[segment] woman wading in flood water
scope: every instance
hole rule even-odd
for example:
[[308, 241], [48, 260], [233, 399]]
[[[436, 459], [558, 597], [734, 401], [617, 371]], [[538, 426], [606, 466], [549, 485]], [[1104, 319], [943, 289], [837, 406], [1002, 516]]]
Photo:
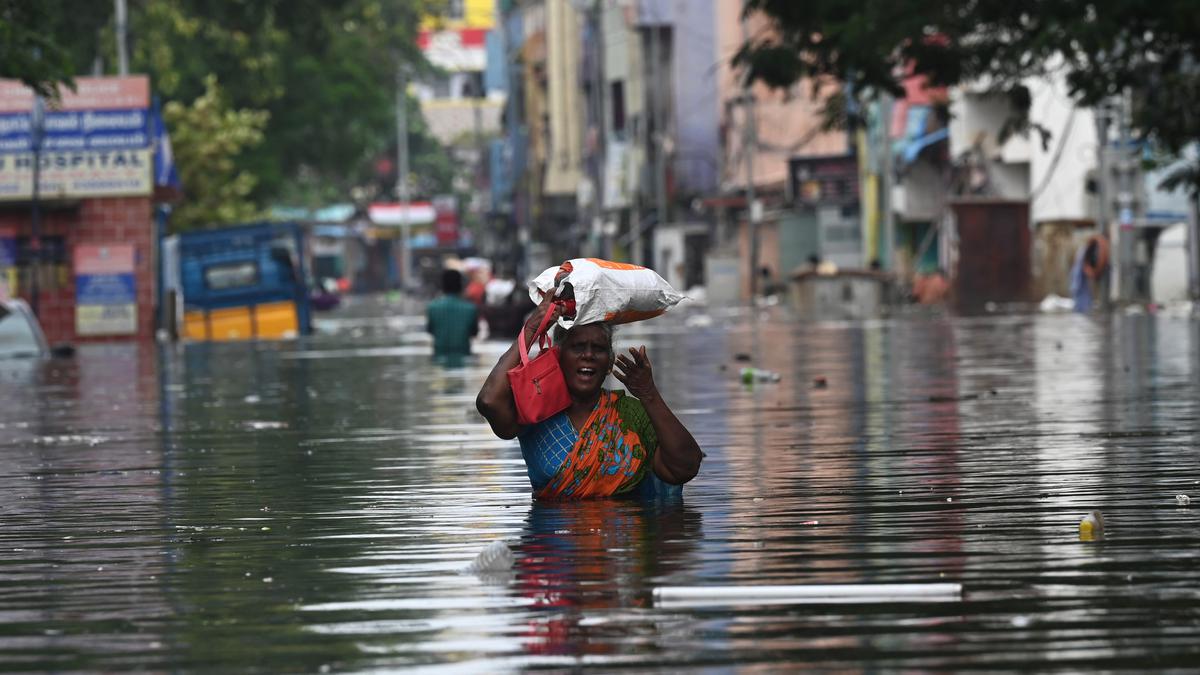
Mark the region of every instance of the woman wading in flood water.
[[[560, 350], [559, 362], [571, 401], [567, 409], [539, 423], [526, 426], [519, 425], [515, 401], [507, 372], [521, 363], [519, 342], [515, 342], [492, 369], [477, 398], [476, 404], [496, 435], [503, 439], [518, 438], [537, 499], [575, 499], [621, 495], [655, 496], [674, 491], [697, 475], [703, 454], [692, 435], [679, 421], [658, 392], [645, 347], [615, 357], [612, 344], [613, 327], [608, 323], [593, 323], [564, 330], [556, 325], [553, 337]], [[526, 344], [531, 344], [546, 312], [553, 312], [551, 322], [555, 321], [560, 310], [549, 293], [524, 324]], [[601, 386], [610, 371], [627, 387], [631, 397], [621, 390], [607, 391]]]

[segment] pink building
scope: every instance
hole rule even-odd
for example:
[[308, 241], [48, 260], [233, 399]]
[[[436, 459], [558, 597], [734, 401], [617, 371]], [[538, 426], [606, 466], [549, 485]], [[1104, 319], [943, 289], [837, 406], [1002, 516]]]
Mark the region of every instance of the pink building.
[[[740, 261], [741, 298], [750, 297], [750, 210], [746, 201], [748, 176], [752, 173], [756, 199], [762, 203], [759, 248], [760, 281], [768, 285], [781, 285], [793, 270], [806, 262], [810, 255], [818, 255], [821, 247], [815, 214], [799, 213], [792, 208], [791, 163], [796, 158], [844, 157], [851, 151], [846, 132], [821, 132], [821, 100], [813, 97], [812, 83], [806, 80], [788, 90], [773, 90], [757, 82], [749, 91], [752, 104], [748, 104], [741, 72], [734, 69], [730, 62], [747, 37], [763, 36], [770, 29], [766, 22], [754, 17], [741, 21], [742, 1], [718, 0], [716, 16], [719, 80], [718, 84], [723, 153], [720, 198], [712, 203], [725, 211], [733, 231], [726, 234]], [[747, 158], [749, 112], [753, 110], [753, 132], [757, 140]], [[836, 91], [837, 82], [826, 83], [821, 92]]]

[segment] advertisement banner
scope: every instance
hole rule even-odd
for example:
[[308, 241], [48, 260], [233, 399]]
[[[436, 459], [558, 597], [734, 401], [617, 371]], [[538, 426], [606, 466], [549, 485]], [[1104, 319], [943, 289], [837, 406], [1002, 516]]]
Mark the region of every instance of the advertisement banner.
[[152, 136], [150, 128], [148, 79], [143, 75], [118, 78], [77, 78], [77, 92], [63, 88], [61, 101], [56, 107], [37, 106], [32, 91], [15, 81], [0, 80], [0, 200], [26, 200], [32, 197], [35, 154], [40, 170], [38, 190], [43, 198], [149, 195], [152, 188]]
[[74, 251], [74, 262], [76, 289], [76, 333], [81, 336], [122, 335], [131, 335], [137, 332], [137, 302], [135, 272], [135, 249], [133, 245], [116, 244], [107, 246], [89, 245], [78, 245]]
[[451, 195], [435, 196], [432, 201], [434, 210], [436, 214], [435, 221], [435, 233], [438, 246], [446, 247], [457, 245], [459, 237], [459, 226], [457, 197]]
[[852, 155], [796, 157], [789, 160], [789, 187], [794, 203], [798, 205], [813, 207], [831, 205], [855, 205], [860, 201], [857, 157]]

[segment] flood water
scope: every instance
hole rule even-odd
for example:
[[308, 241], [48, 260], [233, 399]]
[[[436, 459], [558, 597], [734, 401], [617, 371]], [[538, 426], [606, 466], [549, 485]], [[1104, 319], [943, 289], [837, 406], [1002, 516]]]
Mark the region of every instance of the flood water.
[[[907, 316], [858, 324], [798, 321], [777, 308], [767, 313], [688, 310], [618, 331], [618, 344], [647, 344], [661, 391], [708, 454], [681, 500], [650, 503], [610, 500], [554, 505], [533, 502], [516, 442], [496, 440], [473, 408], [474, 394], [504, 345], [490, 342], [461, 369], [431, 365], [418, 317], [326, 316], [321, 335], [296, 343], [195, 345], [173, 349], [89, 345], [70, 360], [0, 365], [0, 672], [163, 670], [351, 672], [410, 668], [466, 673], [587, 667], [706, 671], [1011, 669], [1094, 670], [1193, 668], [1200, 664], [1200, 321], [1146, 316]], [[945, 602], [677, 607], [655, 603], [654, 587], [691, 585], [896, 583], [961, 582], [963, 599]], [[485, 545], [508, 541], [516, 560], [508, 573], [474, 575], [462, 570]], [[1080, 542], [1079, 521], [1092, 509], [1105, 514], [1105, 537]], [[780, 382], [743, 386], [737, 372], [747, 364], [779, 372]], [[1178, 507], [1175, 495], [1190, 494], [1193, 506]]]

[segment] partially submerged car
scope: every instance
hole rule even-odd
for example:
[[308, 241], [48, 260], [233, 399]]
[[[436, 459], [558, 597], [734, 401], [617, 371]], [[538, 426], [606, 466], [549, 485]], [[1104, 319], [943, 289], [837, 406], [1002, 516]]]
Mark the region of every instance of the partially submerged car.
[[0, 359], [15, 358], [47, 358], [53, 355], [35, 315], [26, 303], [19, 299], [0, 301]]
[[27, 359], [32, 358], [67, 357], [75, 355], [75, 347], [68, 342], [52, 346], [48, 343], [35, 314], [25, 301], [18, 299], [0, 300], [0, 360], [19, 358]]

